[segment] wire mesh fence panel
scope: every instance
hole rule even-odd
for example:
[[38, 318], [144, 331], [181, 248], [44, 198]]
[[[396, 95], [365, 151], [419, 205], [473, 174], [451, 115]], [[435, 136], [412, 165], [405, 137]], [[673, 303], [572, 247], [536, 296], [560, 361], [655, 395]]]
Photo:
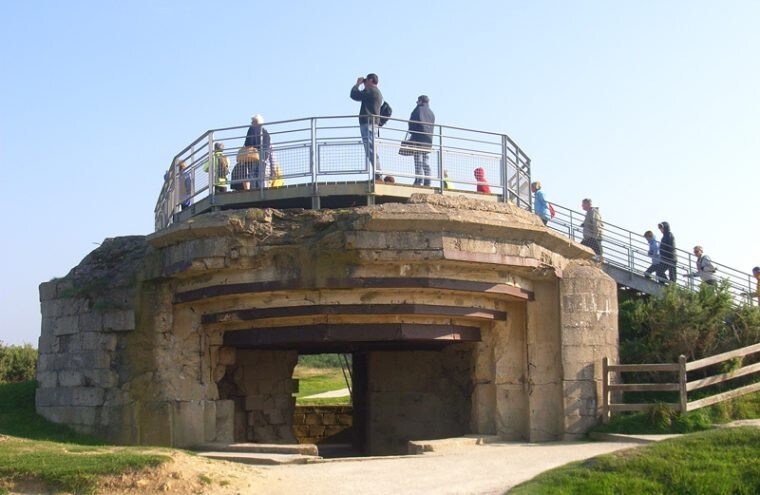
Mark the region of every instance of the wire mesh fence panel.
[[297, 177], [306, 177], [311, 176], [311, 146], [307, 144], [301, 144], [282, 147], [277, 147], [273, 150], [272, 157], [272, 164], [275, 166], [271, 173], [276, 174], [278, 165], [283, 177], [287, 179]]
[[332, 175], [343, 175], [364, 174], [368, 173], [368, 169], [364, 147], [360, 140], [355, 141], [334, 142], [320, 143], [318, 149], [319, 174]]
[[[229, 161], [228, 191], [237, 191], [325, 181], [373, 181], [371, 160], [367, 157], [356, 116], [329, 116], [264, 123], [269, 140], [261, 138], [255, 145], [260, 158], [269, 157], [263, 164], [247, 155], [250, 151], [245, 145], [253, 126], [245, 125], [216, 129], [206, 132], [175, 156], [177, 163], [185, 162], [187, 170], [180, 173], [178, 166], [170, 165], [154, 211], [157, 229], [169, 225], [188, 204], [195, 205], [211, 194], [219, 191], [217, 172], [206, 170], [209, 154], [219, 144]], [[374, 157], [383, 176], [393, 176], [397, 184], [476, 192], [478, 181], [487, 182], [493, 196], [506, 197], [505, 190], [518, 198], [526, 195], [530, 176], [528, 159], [506, 135], [440, 125], [436, 125], [425, 140], [432, 140], [427, 153], [405, 154], [399, 154], [402, 143], [411, 136], [408, 131], [411, 122], [392, 118], [381, 130], [376, 128]], [[474, 176], [475, 169], [482, 169], [481, 180]], [[241, 161], [237, 156], [242, 149], [247, 158]], [[241, 196], [243, 202], [250, 201], [250, 196]], [[211, 181], [216, 181], [217, 187], [210, 187]], [[373, 194], [373, 188], [367, 188], [368, 194]], [[203, 212], [193, 208], [194, 214]], [[205, 208], [214, 204], [207, 201]], [[230, 196], [224, 202], [229, 204]]]
[[503, 186], [500, 181], [501, 175], [501, 157], [496, 155], [480, 154], [444, 149], [442, 158], [444, 171], [448, 177], [453, 189], [478, 192], [478, 185], [483, 190], [490, 190], [490, 194], [502, 194]]

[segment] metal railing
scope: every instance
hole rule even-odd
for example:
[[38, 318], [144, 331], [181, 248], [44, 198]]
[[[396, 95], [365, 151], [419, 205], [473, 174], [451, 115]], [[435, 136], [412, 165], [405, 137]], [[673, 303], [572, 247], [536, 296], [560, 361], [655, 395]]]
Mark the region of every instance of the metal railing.
[[[649, 246], [642, 233], [636, 233], [604, 220], [604, 226], [602, 242], [604, 264], [619, 268], [635, 275], [642, 276], [652, 263], [648, 253]], [[752, 302], [753, 298], [746, 293], [753, 293], [754, 277], [749, 273], [732, 268], [712, 260], [713, 265], [717, 268], [716, 277], [728, 282], [729, 290], [737, 302]], [[550, 220], [547, 226], [579, 243], [583, 237], [582, 225], [586, 214], [552, 203], [556, 216]], [[676, 249], [676, 264], [663, 263], [667, 266], [675, 266], [676, 274], [675, 284], [693, 290], [699, 287], [701, 281], [697, 278], [683, 276], [695, 271], [696, 256], [692, 252]]]
[[174, 222], [179, 211], [219, 192], [209, 185], [215, 183], [214, 168], [207, 166], [216, 142], [224, 143], [224, 154], [230, 160], [230, 173], [227, 177], [230, 187], [264, 191], [268, 188], [307, 184], [311, 186], [310, 194], [318, 196], [320, 185], [329, 182], [368, 182], [367, 192], [373, 192], [376, 173], [394, 177], [396, 184], [412, 186], [416, 180], [428, 182], [437, 194], [449, 190], [475, 193], [478, 183], [473, 173], [476, 168], [483, 168], [493, 197], [499, 201], [511, 201], [526, 209], [531, 209], [530, 180], [530, 159], [508, 135], [437, 124], [431, 136], [433, 142], [427, 158], [430, 168], [430, 175], [415, 174], [414, 157], [399, 155], [400, 143], [406, 138], [409, 121], [391, 118], [385, 126], [371, 129], [376, 134], [373, 161], [368, 158], [361, 140], [357, 116], [328, 116], [273, 122], [264, 124], [272, 139], [272, 157], [266, 166], [256, 166], [259, 176], [242, 178], [235, 170], [237, 153], [243, 146], [249, 125], [208, 130], [175, 156], [166, 174], [155, 210], [155, 227], [158, 231]]
[[[207, 167], [215, 142], [225, 143], [224, 155], [230, 160], [230, 174], [226, 177], [231, 187], [242, 187], [246, 181], [254, 192], [280, 187], [309, 185], [307, 195], [318, 196], [323, 184], [339, 182], [365, 182], [368, 200], [374, 195], [376, 172], [395, 177], [395, 184], [410, 186], [417, 180], [428, 180], [434, 193], [447, 191], [475, 193], [478, 183], [473, 174], [475, 168], [483, 168], [491, 190], [492, 200], [511, 201], [528, 210], [532, 208], [530, 189], [530, 159], [508, 135], [436, 124], [431, 135], [433, 141], [428, 157], [430, 176], [416, 175], [413, 156], [399, 156], [400, 145], [407, 136], [408, 120], [391, 119], [384, 127], [373, 129], [376, 133], [374, 152], [380, 170], [376, 170], [365, 153], [356, 116], [330, 116], [289, 120], [264, 124], [272, 140], [272, 157], [269, 166], [256, 167], [260, 176], [240, 178], [235, 172], [237, 152], [243, 147], [248, 126], [237, 126], [207, 131], [175, 156], [166, 174], [155, 210], [155, 229], [161, 230], [177, 220], [179, 211], [209, 197], [214, 205], [215, 187], [214, 167]], [[651, 263], [647, 243], [642, 235], [605, 221], [603, 243], [605, 265], [623, 270], [633, 275], [642, 276]], [[714, 261], [718, 278], [727, 280], [731, 291], [737, 301], [754, 301], [747, 293], [753, 293], [754, 276]], [[582, 224], [585, 214], [554, 204], [556, 213], [547, 226], [578, 242], [582, 240]], [[700, 281], [682, 276], [694, 270], [695, 256], [690, 252], [677, 249], [676, 284], [695, 290]], [[180, 162], [187, 165], [183, 172], [179, 167]]]

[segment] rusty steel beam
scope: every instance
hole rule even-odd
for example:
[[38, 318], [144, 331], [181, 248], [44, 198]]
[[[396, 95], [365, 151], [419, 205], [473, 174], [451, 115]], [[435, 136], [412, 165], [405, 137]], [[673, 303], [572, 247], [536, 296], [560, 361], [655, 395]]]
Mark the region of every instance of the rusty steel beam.
[[202, 316], [202, 323], [207, 324], [230, 322], [249, 321], [259, 319], [319, 315], [411, 315], [463, 317], [492, 321], [504, 321], [508, 318], [506, 312], [482, 308], [436, 305], [414, 304], [348, 304], [346, 305], [314, 305], [248, 309], [229, 311], [207, 314]]
[[296, 280], [274, 281], [218, 285], [196, 289], [175, 294], [173, 303], [178, 304], [192, 302], [208, 298], [251, 293], [272, 292], [294, 290], [334, 290], [363, 288], [370, 289], [434, 289], [506, 295], [525, 301], [530, 301], [534, 299], [534, 292], [506, 284], [449, 279], [422, 278], [377, 278], [329, 279], [322, 287]]

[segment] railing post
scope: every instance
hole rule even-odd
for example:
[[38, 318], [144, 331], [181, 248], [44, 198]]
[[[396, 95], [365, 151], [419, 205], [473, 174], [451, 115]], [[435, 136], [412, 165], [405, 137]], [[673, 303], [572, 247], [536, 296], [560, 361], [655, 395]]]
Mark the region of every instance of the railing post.
[[635, 255], [632, 242], [632, 236], [630, 232], [629, 231], [628, 237], [629, 235], [628, 255], [629, 253], [628, 259], [629, 257], [629, 271], [633, 273], [635, 262]]
[[214, 153], [214, 141], [213, 137], [214, 135], [213, 131], [210, 131], [208, 137], [208, 153], [207, 157], [208, 169], [208, 184], [210, 200], [210, 204], [214, 206], [215, 186], [217, 173]]
[[439, 125], [438, 128], [438, 134], [439, 148], [437, 164], [439, 184], [439, 187], [442, 195], [445, 185], [444, 180], [443, 157], [443, 127]]
[[678, 359], [679, 371], [678, 369], [679, 379], [679, 405], [681, 414], [688, 412], [687, 391], [686, 387], [687, 387], [686, 358], [684, 355], [680, 355]]
[[176, 156], [171, 165], [170, 172], [170, 179], [172, 183], [172, 190], [169, 199], [171, 209], [170, 211], [173, 224], [174, 220], [174, 215], [178, 213], [179, 197], [179, 171], [179, 158]]
[[[508, 200], [508, 168], [509, 164], [507, 154], [507, 138], [504, 134], [501, 137], [501, 173], [502, 195], [502, 202], [506, 203]], [[519, 173], [518, 175], [518, 193], [519, 191]], [[516, 174], [517, 172], [517, 163], [516, 165]], [[519, 205], [519, 199], [518, 201], [518, 207]]]
[[609, 401], [608, 374], [608, 370], [609, 362], [608, 357], [604, 356], [602, 364], [602, 423], [608, 423], [610, 419]]
[[575, 241], [575, 233], [574, 218], [574, 214], [573, 210], [570, 210], [570, 230], [569, 234], [572, 241]]
[[321, 206], [319, 203], [318, 187], [317, 182], [319, 163], [319, 156], [317, 146], [316, 118], [310, 118], [310, 142], [309, 165], [311, 174], [312, 188], [312, 208], [317, 210]]
[[371, 162], [372, 168], [372, 182], [374, 185], [374, 180], [378, 172], [377, 167], [377, 149], [376, 134], [375, 120], [373, 116], [370, 120], [370, 136], [368, 136], [371, 147], [372, 158]]
[[686, 273], [687, 285], [690, 290], [693, 290], [694, 284], [694, 280], [691, 276], [692, 258], [692, 256], [690, 252], [688, 255], [688, 260], [687, 264]]

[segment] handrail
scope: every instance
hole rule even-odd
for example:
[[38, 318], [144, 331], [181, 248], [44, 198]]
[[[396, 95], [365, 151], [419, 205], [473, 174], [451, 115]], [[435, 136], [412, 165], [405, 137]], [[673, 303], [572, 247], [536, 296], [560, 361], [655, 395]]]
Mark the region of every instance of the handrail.
[[[399, 156], [399, 147], [406, 135], [409, 121], [392, 117], [385, 127], [374, 129], [375, 153], [380, 161], [377, 167], [367, 157], [360, 136], [357, 115], [312, 117], [277, 121], [264, 124], [272, 140], [272, 157], [266, 166], [241, 167], [240, 172], [226, 178], [231, 187], [262, 192], [275, 185], [274, 178], [279, 186], [311, 184], [310, 196], [318, 193], [319, 185], [330, 177], [343, 176], [344, 182], [366, 182], [367, 197], [374, 195], [376, 174], [395, 176], [399, 185], [411, 185], [418, 180], [429, 185], [433, 193], [441, 194], [448, 187], [465, 192], [475, 193], [477, 183], [473, 176], [473, 169], [484, 168], [494, 199], [505, 201], [510, 200], [527, 209], [531, 209], [530, 182], [530, 160], [508, 135], [440, 124], [434, 124], [433, 141], [428, 158], [430, 172], [416, 170], [412, 156]], [[242, 148], [248, 126], [240, 125], [207, 130], [175, 155], [165, 177], [155, 209], [155, 227], [158, 231], [176, 221], [179, 212], [210, 197], [213, 205], [217, 187], [211, 187], [216, 181], [214, 167], [207, 167], [217, 141], [225, 144], [224, 154], [230, 162], [230, 172], [237, 165], [235, 155]], [[277, 168], [283, 173], [275, 178]], [[180, 163], [187, 166], [180, 172]]]
[[[665, 404], [680, 412], [688, 412], [720, 402], [728, 400], [760, 390], [760, 382], [756, 382], [689, 402], [687, 392], [722, 383], [736, 378], [760, 374], [760, 363], [755, 363], [727, 372], [714, 374], [706, 378], [688, 381], [687, 372], [701, 369], [760, 352], [760, 343], [751, 345], [687, 363], [685, 356], [681, 355], [677, 363], [637, 364], [609, 364], [609, 357], [604, 357], [602, 363], [602, 415], [604, 423], [609, 421], [612, 412], [635, 411], [645, 411], [650, 409], [654, 404], [630, 404], [612, 401], [611, 392], [627, 392], [679, 391], [679, 404], [671, 403]], [[619, 384], [610, 382], [610, 374], [627, 372], [675, 372], [679, 382], [663, 383], [632, 383]]]
[[[641, 233], [634, 232], [604, 220], [602, 243], [603, 249], [603, 264], [623, 269], [632, 274], [642, 276], [652, 262], [648, 254], [648, 244]], [[752, 299], [745, 294], [751, 293], [754, 277], [750, 274], [717, 262], [713, 258], [712, 263], [718, 268], [717, 277], [727, 281], [729, 291], [736, 301], [748, 302], [752, 303]], [[552, 203], [556, 214], [549, 222], [547, 226], [577, 242], [582, 241], [582, 223], [586, 214]], [[694, 272], [696, 259], [693, 253], [678, 248], [675, 250], [677, 260], [675, 264], [663, 262], [666, 266], [675, 266], [677, 275], [675, 281], [678, 286], [694, 290], [699, 287], [699, 281], [682, 275]]]

